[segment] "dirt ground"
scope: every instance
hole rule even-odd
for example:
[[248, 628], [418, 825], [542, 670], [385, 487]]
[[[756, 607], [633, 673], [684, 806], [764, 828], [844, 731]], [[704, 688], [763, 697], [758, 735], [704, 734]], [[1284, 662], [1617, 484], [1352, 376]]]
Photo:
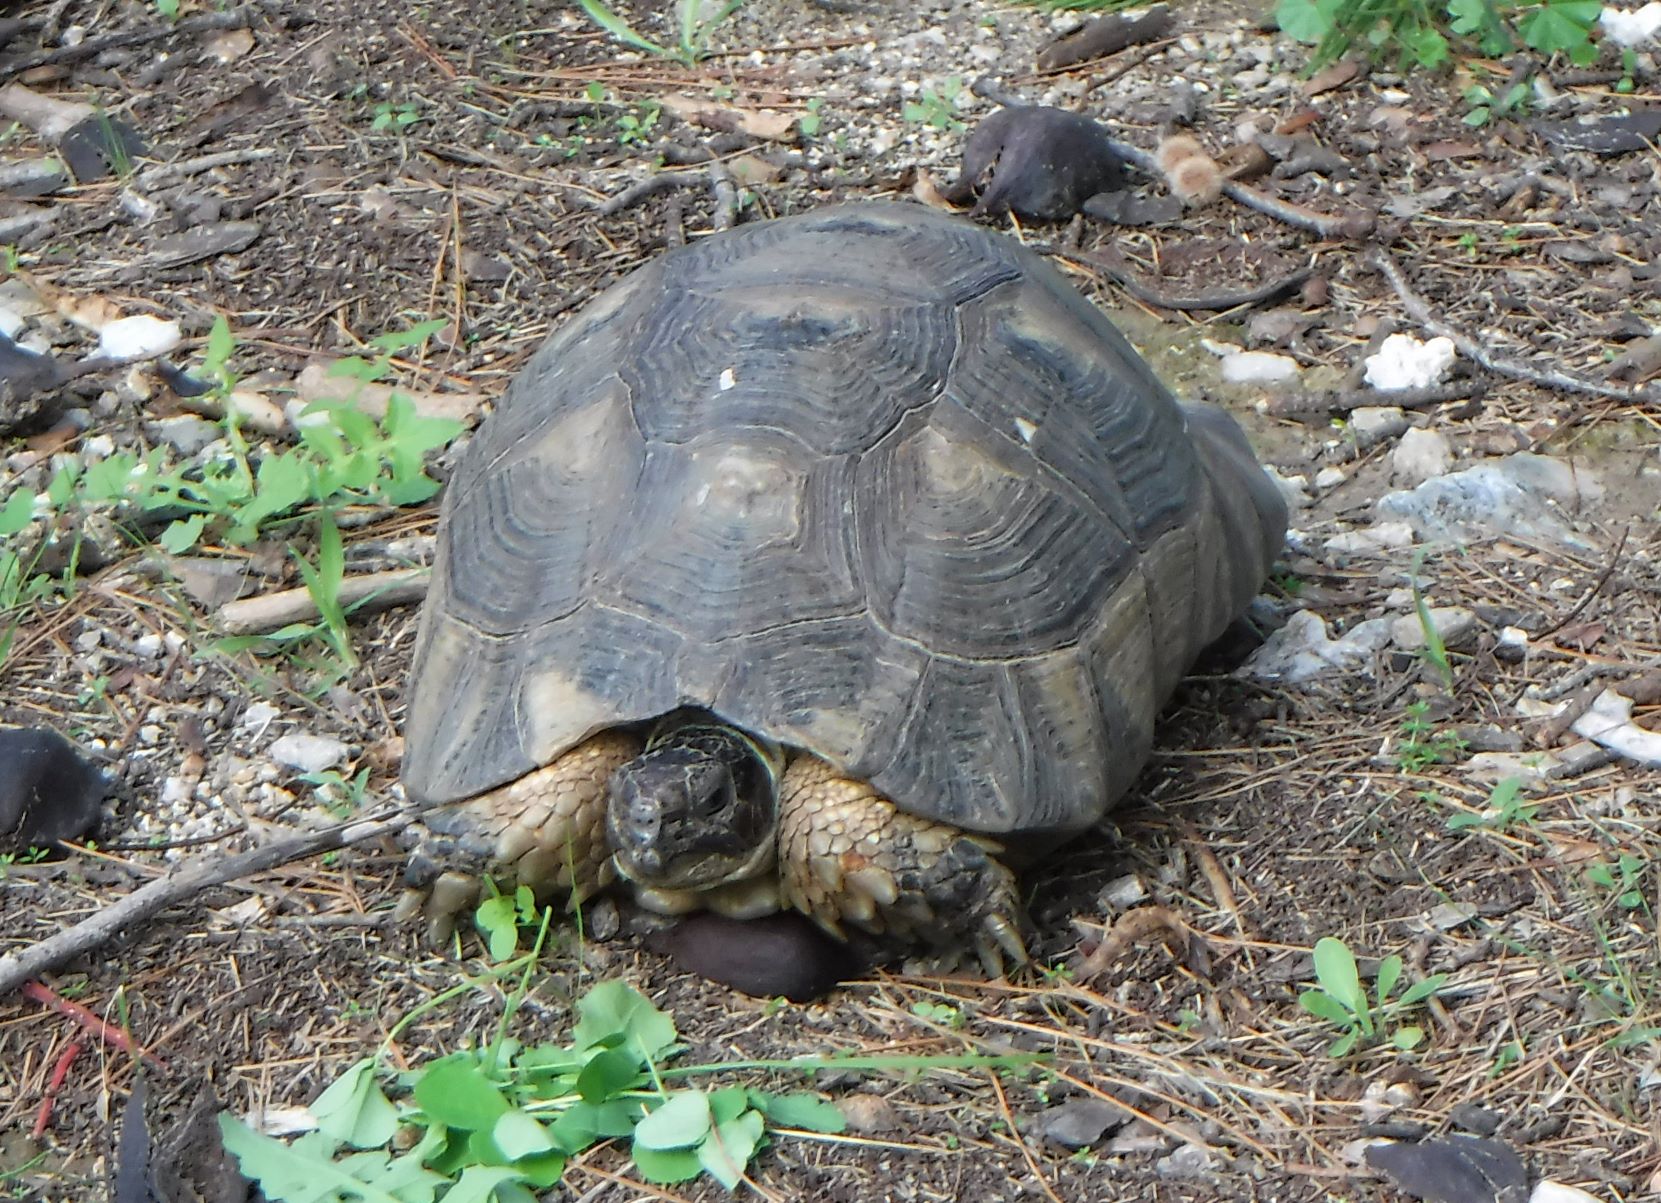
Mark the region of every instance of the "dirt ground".
[[[420, 395], [495, 394], [552, 327], [618, 276], [720, 217], [711, 154], [740, 189], [740, 222], [855, 198], [924, 198], [955, 175], [967, 126], [996, 107], [968, 87], [984, 74], [1021, 97], [1087, 112], [1145, 151], [1175, 119], [1220, 153], [1250, 120], [1304, 127], [1335, 162], [1257, 180], [1260, 190], [1323, 212], [1379, 214], [1370, 238], [1323, 237], [1226, 198], [1151, 226], [998, 224], [1044, 246], [1180, 391], [1228, 403], [1274, 469], [1306, 484], [1262, 620], [1311, 609], [1336, 632], [1409, 611], [1402, 590], [1414, 572], [1432, 604], [1468, 606], [1478, 619], [1443, 688], [1429, 659], [1389, 648], [1300, 685], [1238, 676], [1238, 654], [1203, 664], [1172, 705], [1139, 788], [1095, 831], [1027, 877], [1040, 967], [1007, 983], [878, 971], [813, 1004], [777, 1006], [683, 975], [634, 939], [559, 943], [519, 1018], [526, 1039], [559, 1037], [586, 985], [621, 974], [670, 1012], [698, 1059], [784, 1057], [833, 1049], [893, 1053], [1041, 1051], [1046, 1073], [837, 1074], [814, 1083], [835, 1100], [863, 1094], [864, 1130], [833, 1138], [780, 1137], [753, 1165], [753, 1190], [772, 1199], [1384, 1200], [1403, 1196], [1359, 1161], [1361, 1139], [1481, 1128], [1479, 1105], [1539, 1174], [1617, 1201], [1661, 1190], [1661, 968], [1657, 955], [1657, 774], [1518, 709], [1526, 691], [1579, 700], [1654, 668], [1661, 653], [1661, 438], [1654, 401], [1508, 378], [1462, 363], [1486, 390], [1409, 410], [1410, 423], [1446, 436], [1458, 467], [1530, 450], [1595, 474], [1602, 496], [1566, 513], [1572, 545], [1501, 530], [1450, 545], [1333, 551], [1325, 540], [1367, 525], [1378, 496], [1401, 486], [1392, 437], [1368, 446], [1328, 409], [1281, 417], [1268, 402], [1296, 386], [1226, 385], [1202, 340], [1257, 343], [1297, 361], [1309, 389], [1338, 388], [1383, 319], [1420, 329], [1369, 250], [1385, 246], [1427, 308], [1499, 359], [1594, 379], [1656, 319], [1661, 157], [1556, 149], [1529, 120], [1467, 125], [1461, 75], [1363, 73], [1318, 91], [1299, 74], [1306, 53], [1234, 3], [1183, 5], [1166, 39], [1066, 71], [1035, 73], [1034, 54], [1068, 18], [975, 0], [887, 6], [851, 0], [751, 0], [713, 34], [711, 55], [693, 67], [619, 49], [573, 6], [542, 0], [480, 6], [273, 0], [231, 10], [184, 4], [177, 26], [136, 0], [62, 0], [13, 6], [21, 25], [0, 52], [5, 81], [102, 107], [143, 136], [134, 169], [0, 211], [52, 216], [14, 236], [17, 277], [38, 293], [179, 321], [191, 368], [217, 315], [228, 319], [246, 388], [276, 400], [307, 364], [365, 352], [367, 339], [433, 318], [446, 329], [397, 361], [394, 382]], [[353, 621], [357, 666], [331, 682], [313, 644], [284, 655], [223, 648], [214, 611], [151, 546], [117, 545], [71, 589], [23, 605], [0, 674], [0, 720], [73, 735], [115, 778], [100, 849], [45, 863], [0, 863], [0, 952], [15, 952], [97, 912], [183, 859], [242, 849], [327, 816], [316, 789], [268, 755], [276, 736], [301, 732], [345, 744], [344, 776], [367, 769], [364, 806], [394, 795], [413, 605]], [[293, 864], [210, 890], [44, 978], [53, 991], [122, 1026], [162, 1063], [149, 1071], [152, 1130], [165, 1133], [207, 1089], [241, 1115], [304, 1104], [410, 1011], [481, 967], [429, 952], [410, 926], [391, 921], [402, 857], [388, 841]], [[54, 1067], [80, 1027], [17, 994], [0, 1006], [0, 1196], [48, 1200], [104, 1199], [133, 1060], [93, 1039], [51, 1090]], [[46, 488], [47, 454], [173, 446], [194, 416], [187, 401], [109, 369], [70, 382], [71, 410], [6, 438], [0, 495]], [[1418, 1048], [1325, 1055], [1335, 1031], [1298, 1006], [1322, 936], [1341, 937], [1364, 963], [1398, 952], [1410, 978], [1447, 973]], [[393, 1059], [413, 1065], [493, 1030], [502, 997], [484, 986], [423, 1015], [395, 1041]], [[438, 509], [367, 512], [347, 530], [350, 566], [383, 569], [428, 555]], [[617, 1148], [578, 1157], [550, 1198], [721, 1198], [708, 1180], [660, 1192], [636, 1182]], [[1643, 54], [1629, 96], [1612, 73], [1547, 67], [1559, 120], [1656, 99]], [[1523, 788], [1528, 812], [1478, 823], [1495, 785], [1478, 754], [1553, 750], [1563, 762]], [[234, 561], [246, 596], [301, 584], [282, 540], [195, 553]], [[1229, 310], [1157, 303], [1263, 284], [1309, 265], [1320, 284]], [[1130, 1109], [1076, 1150], [1057, 1140], [1066, 1107], [1095, 1098]], [[179, 263], [161, 240], [256, 225], [251, 242]], [[68, 359], [87, 354], [92, 337], [51, 311], [31, 320]], [[612, 213], [599, 204], [664, 167], [693, 176]], [[1077, 966], [1126, 911], [1153, 933], [1112, 946], [1097, 973]], [[49, 150], [24, 124], [0, 132], [6, 163]], [[79, 40], [146, 32], [93, 53], [63, 53]], [[623, 11], [657, 37], [667, 25], [643, 3]], [[56, 1098], [47, 1134], [29, 1137], [45, 1094]]]

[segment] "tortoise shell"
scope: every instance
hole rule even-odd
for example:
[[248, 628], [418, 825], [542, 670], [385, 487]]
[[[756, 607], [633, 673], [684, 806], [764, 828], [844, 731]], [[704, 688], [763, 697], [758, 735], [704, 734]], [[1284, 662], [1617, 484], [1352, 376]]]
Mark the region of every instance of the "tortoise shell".
[[693, 705], [870, 782], [904, 810], [976, 831], [1051, 840], [1090, 825], [1130, 785], [1150, 749], [1155, 718], [1180, 677], [1254, 595], [1283, 539], [1286, 508], [1232, 419], [1218, 409], [1180, 405], [1111, 323], [1043, 260], [1007, 237], [917, 205], [860, 202], [740, 227], [666, 254], [613, 286], [549, 338], [509, 388], [466, 452], [446, 494], [433, 582], [420, 624], [407, 721], [404, 785], [417, 803], [457, 801], [544, 766], [593, 733]]

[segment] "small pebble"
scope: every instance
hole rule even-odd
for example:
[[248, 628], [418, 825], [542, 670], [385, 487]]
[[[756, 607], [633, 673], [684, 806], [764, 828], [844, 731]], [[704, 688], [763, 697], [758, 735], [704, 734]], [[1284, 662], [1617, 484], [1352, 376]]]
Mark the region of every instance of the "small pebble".
[[1073, 1149], [1086, 1148], [1101, 1140], [1106, 1133], [1122, 1126], [1131, 1118], [1130, 1113], [1108, 1101], [1088, 1096], [1079, 1096], [1047, 1109], [1037, 1116], [1037, 1124], [1043, 1136], [1064, 1148]]
[[1365, 450], [1387, 439], [1401, 434], [1407, 430], [1409, 424], [1405, 413], [1401, 408], [1392, 406], [1363, 406], [1352, 410], [1349, 418], [1348, 429], [1360, 449]]
[[1148, 895], [1147, 887], [1137, 874], [1128, 874], [1108, 882], [1097, 894], [1097, 903], [1104, 910], [1125, 910], [1145, 900]]

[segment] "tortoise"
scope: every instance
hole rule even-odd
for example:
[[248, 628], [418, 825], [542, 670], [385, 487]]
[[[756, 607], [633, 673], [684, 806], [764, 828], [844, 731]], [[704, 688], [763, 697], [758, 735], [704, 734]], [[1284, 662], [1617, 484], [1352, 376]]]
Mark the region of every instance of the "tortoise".
[[480, 428], [449, 481], [410, 680], [402, 780], [426, 830], [408, 873], [438, 923], [477, 900], [479, 871], [580, 901], [622, 876], [648, 909], [748, 916], [793, 906], [830, 933], [975, 952], [993, 973], [1026, 954], [1015, 871], [1094, 823], [1128, 789], [1151, 749], [1155, 717], [1186, 670], [1253, 598], [1285, 536], [1286, 506], [1234, 420], [1219, 408], [1177, 402], [1114, 326], [1043, 259], [1004, 235], [920, 205], [864, 201], [741, 226], [669, 252], [615, 284], [545, 341]]

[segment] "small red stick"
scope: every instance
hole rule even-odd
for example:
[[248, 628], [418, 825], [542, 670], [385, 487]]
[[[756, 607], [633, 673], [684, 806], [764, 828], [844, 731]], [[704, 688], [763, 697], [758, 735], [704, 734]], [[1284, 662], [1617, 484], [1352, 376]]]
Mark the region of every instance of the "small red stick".
[[65, 1048], [56, 1063], [42, 1098], [31, 1137], [36, 1140], [43, 1136], [49, 1127], [55, 1101], [72, 1063], [82, 1050], [83, 1046], [79, 1041], [72, 1041]]
[[161, 1060], [154, 1055], [138, 1047], [126, 1033], [104, 1021], [85, 1007], [64, 998], [38, 981], [30, 981], [23, 984], [21, 991], [25, 997], [73, 1018], [95, 1036], [113, 1047], [143, 1059], [159, 1070], [166, 1069]]

